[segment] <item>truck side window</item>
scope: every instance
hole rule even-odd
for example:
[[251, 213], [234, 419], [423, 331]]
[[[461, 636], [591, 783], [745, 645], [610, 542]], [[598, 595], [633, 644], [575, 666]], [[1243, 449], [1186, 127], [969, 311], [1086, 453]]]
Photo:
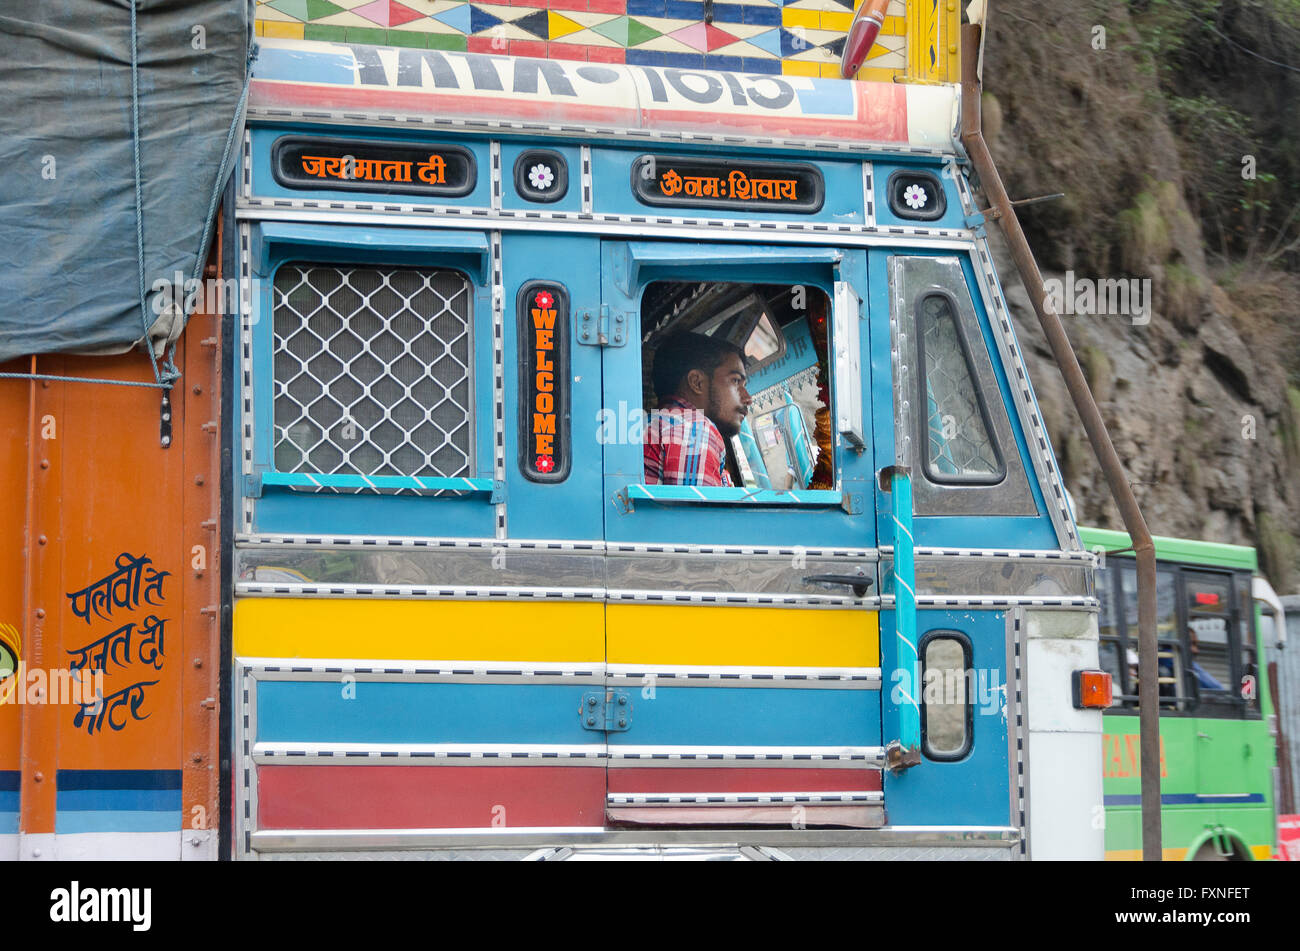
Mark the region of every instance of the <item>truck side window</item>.
[[647, 287], [642, 302], [642, 385], [645, 419], [645, 482], [650, 485], [730, 486], [780, 490], [830, 489], [834, 484], [827, 344], [828, 299], [823, 291], [805, 286], [659, 281]]
[[923, 390], [921, 397], [928, 438], [921, 440], [927, 476], [934, 482], [994, 484], [1002, 480], [1006, 470], [992, 435], [983, 395], [976, 383], [968, 345], [958, 323], [955, 304], [948, 294], [936, 291], [923, 296], [917, 304], [918, 354], [922, 369]]
[[971, 743], [972, 710], [968, 678], [973, 675], [969, 641], [955, 632], [940, 631], [927, 634], [921, 643], [922, 675], [922, 749], [929, 760], [948, 761], [962, 759], [969, 751]]
[[281, 472], [362, 475], [455, 477], [473, 475], [472, 291], [467, 277], [452, 269], [285, 263], [275, 272], [272, 294], [274, 379], [274, 465]]

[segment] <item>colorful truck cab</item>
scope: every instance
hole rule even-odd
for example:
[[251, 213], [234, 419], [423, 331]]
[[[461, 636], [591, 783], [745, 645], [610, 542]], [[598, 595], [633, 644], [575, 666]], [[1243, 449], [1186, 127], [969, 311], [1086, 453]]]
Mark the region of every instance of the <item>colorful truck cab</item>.
[[[1091, 555], [1081, 549], [955, 141], [958, 87], [484, 55], [436, 50], [265, 40], [255, 65], [236, 207], [239, 268], [247, 283], [235, 357], [233, 702], [235, 855], [415, 849], [526, 857], [570, 848], [725, 843], [796, 856], [939, 854], [970, 857], [1101, 857], [1100, 713], [1070, 707], [1070, 673], [1098, 664]], [[744, 352], [748, 403], [729, 447], [730, 485], [647, 480], [644, 452], [659, 433], [653, 359], [666, 339], [690, 330]]]

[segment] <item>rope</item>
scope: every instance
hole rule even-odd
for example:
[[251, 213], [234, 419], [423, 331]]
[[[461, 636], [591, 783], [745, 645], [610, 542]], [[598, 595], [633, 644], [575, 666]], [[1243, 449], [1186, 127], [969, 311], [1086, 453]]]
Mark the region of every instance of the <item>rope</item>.
[[88, 378], [43, 374], [15, 373], [5, 372], [0, 374], [0, 379], [20, 379], [50, 381], [102, 384], [168, 389], [172, 388], [172, 382], [156, 382], [152, 383], [144, 382], [116, 380], [103, 378]]

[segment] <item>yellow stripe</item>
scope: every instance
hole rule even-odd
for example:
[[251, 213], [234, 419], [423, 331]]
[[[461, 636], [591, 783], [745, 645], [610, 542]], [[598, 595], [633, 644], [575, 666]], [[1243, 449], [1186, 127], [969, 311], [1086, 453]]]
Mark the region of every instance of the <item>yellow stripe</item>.
[[284, 38], [302, 40], [304, 36], [304, 22], [289, 22], [261, 21], [263, 25], [263, 35], [272, 38]]
[[856, 610], [810, 610], [785, 608], [676, 605], [609, 604], [607, 610], [609, 664], [648, 663], [683, 665], [788, 666], [831, 667], [874, 667], [879, 665], [879, 620], [876, 612]]
[[233, 636], [235, 655], [250, 657], [351, 658], [415, 660], [440, 659], [601, 662], [604, 654], [604, 605], [599, 603], [374, 600], [264, 599], [239, 599], [234, 607]]
[[819, 64], [812, 62], [796, 61], [787, 59], [782, 61], [782, 67], [783, 75], [812, 76], [819, 76]]
[[[1144, 853], [1140, 849], [1110, 850], [1105, 852], [1105, 861], [1141, 861]], [[1186, 856], [1187, 848], [1164, 848], [1162, 852], [1162, 861], [1182, 861]]]
[[[1121, 861], [1142, 861], [1142, 849], [1106, 851], [1104, 858], [1108, 861], [1116, 860]], [[1181, 861], [1187, 857], [1188, 852], [1187, 848], [1167, 848], [1162, 850], [1162, 860], [1167, 861]], [[1272, 856], [1271, 846], [1266, 845], [1254, 845], [1249, 847], [1256, 860], [1269, 860]]]

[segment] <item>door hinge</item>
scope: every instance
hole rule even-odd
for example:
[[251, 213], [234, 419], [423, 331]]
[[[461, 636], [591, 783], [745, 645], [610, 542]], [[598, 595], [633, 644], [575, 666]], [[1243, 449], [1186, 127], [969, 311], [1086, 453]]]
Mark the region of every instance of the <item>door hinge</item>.
[[603, 691], [587, 692], [583, 694], [579, 714], [583, 729], [607, 732], [618, 732], [628, 730], [631, 722], [632, 706], [629, 695], [623, 691], [607, 689]]
[[620, 347], [626, 343], [629, 323], [627, 313], [611, 311], [608, 305], [601, 305], [597, 312], [589, 309], [579, 312], [578, 341], [580, 345]]

